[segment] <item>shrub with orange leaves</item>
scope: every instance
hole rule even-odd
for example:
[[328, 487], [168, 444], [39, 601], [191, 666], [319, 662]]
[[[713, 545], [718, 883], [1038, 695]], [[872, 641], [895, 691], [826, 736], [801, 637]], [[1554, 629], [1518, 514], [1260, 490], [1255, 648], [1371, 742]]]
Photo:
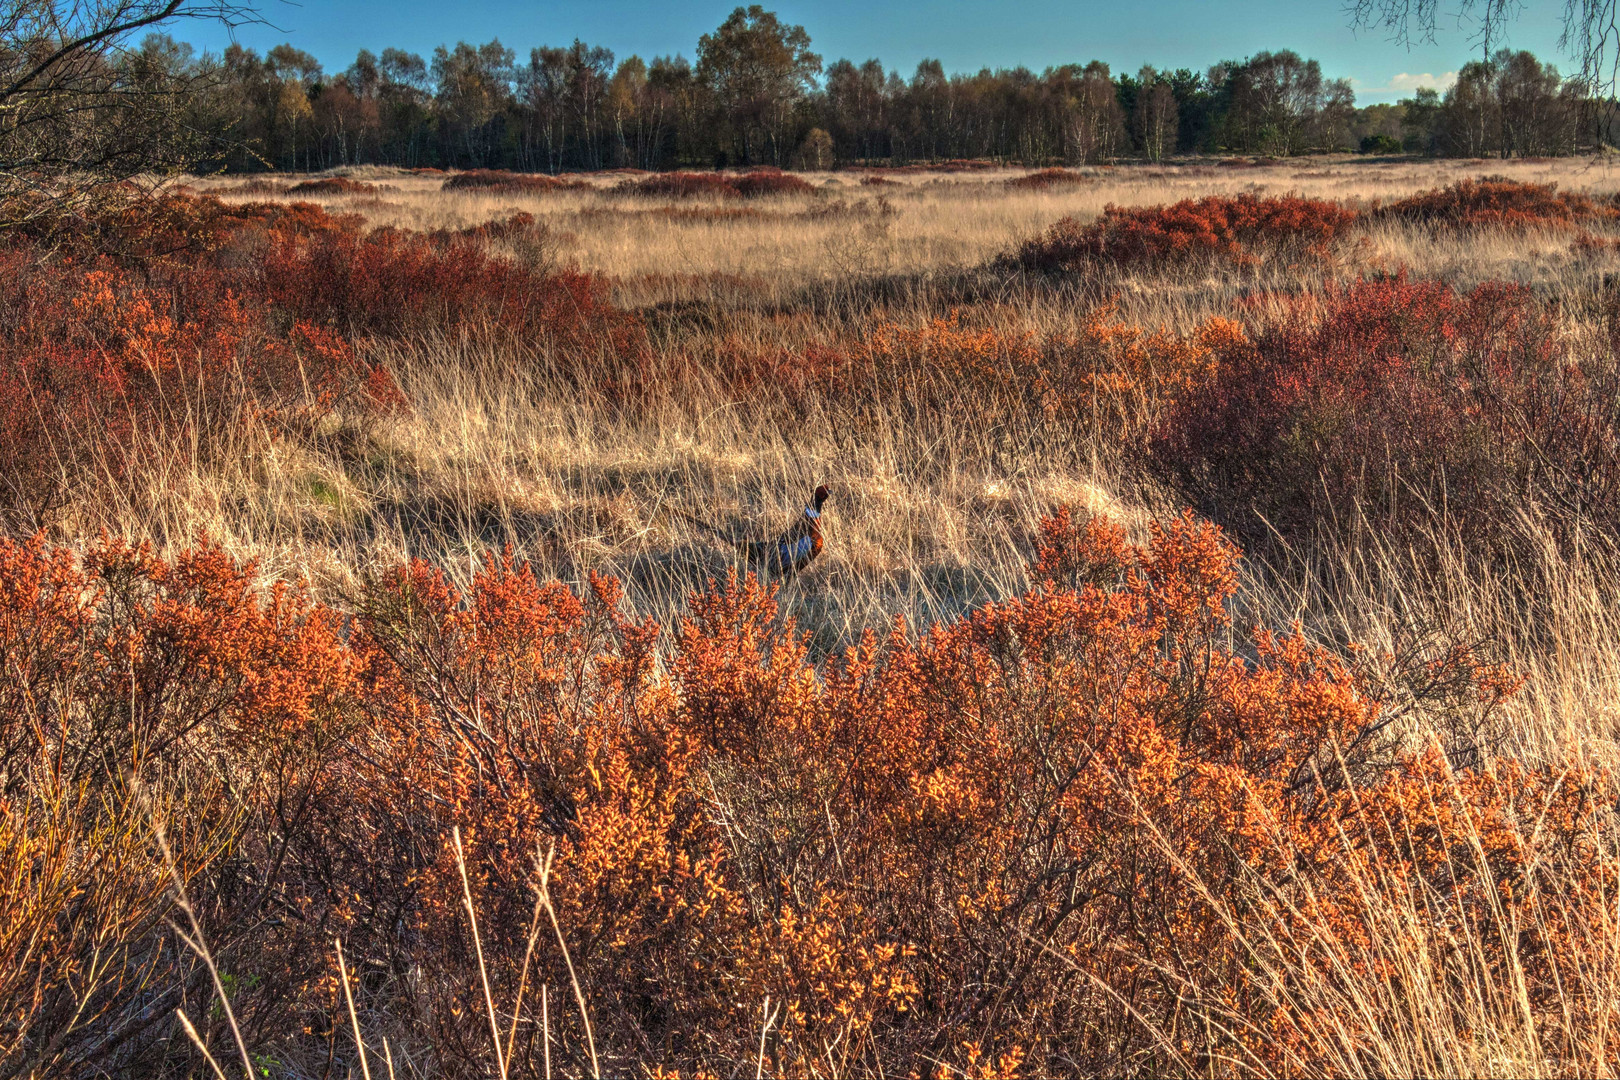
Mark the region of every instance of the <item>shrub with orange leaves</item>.
[[214, 434], [257, 419], [286, 432], [303, 431], [338, 408], [360, 413], [396, 402], [397, 392], [387, 374], [364, 363], [349, 340], [301, 318], [285, 319], [241, 292], [217, 271], [183, 269], [137, 277], [109, 263], [38, 262], [30, 251], [0, 251], [0, 309], [7, 311], [11, 328], [0, 346], [0, 516], [13, 527], [36, 528], [52, 520], [87, 475], [122, 480], [146, 441], [173, 438], [208, 450]]
[[1047, 168], [1009, 179], [1005, 183], [1006, 187], [1017, 190], [1045, 190], [1057, 187], [1079, 186], [1087, 182], [1087, 178], [1084, 174], [1064, 168]]
[[1080, 424], [1102, 424], [1133, 437], [1188, 392], [1205, 385], [1220, 353], [1243, 339], [1243, 328], [1233, 320], [1213, 318], [1186, 336], [1163, 330], [1151, 332], [1119, 319], [1112, 304], [1090, 310], [1075, 333], [1040, 338], [995, 327], [968, 325], [958, 310], [914, 328], [883, 321], [874, 325], [847, 355], [816, 354], [817, 365], [802, 364], [792, 369], [797, 377], [819, 376], [813, 384], [828, 394], [869, 394], [873, 386], [889, 388], [921, 417], [931, 411], [957, 406], [970, 394], [975, 413], [1035, 413], [1048, 419]]
[[1600, 204], [1585, 196], [1571, 193], [1558, 193], [1556, 184], [1539, 184], [1490, 175], [1477, 180], [1464, 179], [1445, 187], [1422, 192], [1394, 202], [1380, 211], [1378, 215], [1396, 220], [1427, 225], [1440, 229], [1493, 228], [1516, 229], [1539, 227], [1571, 228], [1578, 222], [1615, 218], [1617, 211], [1613, 206]]
[[[0, 1062], [20, 1075], [138, 1074], [184, 1068], [190, 1051], [174, 1040], [173, 1009], [182, 1005], [195, 1015], [210, 978], [168, 930], [175, 878], [194, 892], [220, 962], [263, 972], [281, 995], [300, 986], [313, 958], [275, 948], [287, 879], [278, 872], [284, 847], [333, 777], [329, 765], [357, 721], [354, 658], [339, 638], [337, 616], [283, 585], [259, 596], [251, 586], [253, 571], [208, 548], [163, 561], [147, 549], [104, 539], [79, 558], [35, 540], [0, 544], [0, 792]], [[243, 999], [237, 1012], [249, 1032], [263, 1019], [256, 1000]]]
[[[114, 794], [126, 763], [172, 803], [166, 820], [196, 907], [210, 914], [217, 958], [260, 981], [234, 995], [251, 1045], [287, 1048], [333, 1026], [331, 987], [317, 977], [329, 935], [375, 965], [354, 989], [368, 1010], [406, 1016], [445, 1076], [482, 1075], [495, 1060], [482, 1010], [528, 986], [579, 983], [593, 1027], [552, 1001], [551, 1052], [568, 1071], [645, 1066], [724, 1074], [755, 1067], [762, 1047], [773, 1074], [931, 1073], [941, 1065], [982, 1076], [1124, 1069], [1203, 1071], [1221, 1061], [1268, 1074], [1378, 1071], [1365, 986], [1436, 992], [1449, 1010], [1509, 986], [1547, 1061], [1574, 1061], [1564, 1038], [1606, 1008], [1590, 973], [1614, 962], [1601, 932], [1617, 881], [1614, 780], [1593, 768], [1542, 770], [1481, 756], [1475, 769], [1394, 738], [1360, 663], [1289, 632], [1238, 634], [1230, 624], [1238, 555], [1215, 527], [1183, 515], [1137, 546], [1109, 523], [1064, 514], [1043, 525], [1035, 589], [914, 637], [901, 628], [865, 638], [819, 673], [769, 588], [734, 577], [695, 597], [661, 672], [655, 626], [625, 617], [617, 583], [593, 577], [580, 595], [506, 556], [489, 562], [465, 591], [419, 562], [374, 581], [345, 639], [338, 617], [283, 587], [259, 595], [217, 551], [167, 561], [109, 542], [80, 561], [40, 543], [0, 546], [0, 655], [19, 680], [0, 692], [6, 851], [49, 853], [67, 804], [38, 794], [51, 777]], [[46, 896], [0, 918], [7, 1016], [102, 932], [151, 941], [162, 881], [125, 845], [135, 878], [113, 876], [70, 916]], [[166, 966], [158, 983], [105, 982], [97, 1017], [73, 1030], [76, 1059], [107, 1069], [164, 1059], [181, 1041], [118, 1042], [118, 1017], [165, 1030], [149, 994], [202, 993], [196, 971]], [[1433, 707], [1486, 722], [1513, 684], [1457, 652], [1431, 660], [1465, 677], [1424, 680]], [[546, 1052], [534, 1009], [522, 1009], [501, 1052], [510, 1072], [542, 1070]], [[14, 1054], [60, 1046], [65, 1013], [26, 1004], [37, 1019]], [[7, 944], [38, 925], [74, 931], [31, 958]], [[537, 897], [549, 897], [568, 958], [552, 944]], [[0, 896], [29, 891], [2, 863]], [[482, 929], [470, 936], [464, 888]]]
[[310, 237], [272, 233], [246, 285], [274, 306], [298, 317], [352, 334], [400, 337], [440, 330], [466, 334], [493, 333], [517, 334], [526, 342], [553, 347], [568, 355], [635, 357], [641, 352], [640, 323], [611, 305], [601, 278], [572, 271], [549, 274], [492, 255], [470, 239], [427, 237], [395, 230], [380, 230], [367, 234], [347, 230]]
[[1201, 390], [1181, 397], [1155, 438], [1153, 459], [1204, 512], [1221, 515], [1256, 540], [1275, 529], [1291, 539], [1310, 536], [1326, 524], [1399, 530], [1441, 524], [1485, 550], [1505, 540], [1517, 506], [1536, 501], [1548, 507], [1565, 535], [1612, 528], [1620, 490], [1620, 414], [1613, 403], [1620, 370], [1612, 344], [1577, 356], [1557, 330], [1554, 312], [1523, 287], [1488, 283], [1468, 292], [1400, 276], [1333, 287], [1320, 296], [1296, 298], [1248, 338], [1235, 337], [1223, 345]]
[[1087, 226], [1067, 216], [1027, 242], [1009, 257], [1011, 264], [1042, 273], [1071, 272], [1092, 265], [1151, 267], [1201, 260], [1223, 261], [1239, 266], [1253, 265], [1261, 257], [1322, 257], [1357, 218], [1356, 212], [1337, 203], [1295, 196], [1269, 197], [1243, 196], [1213, 196], [1154, 207], [1106, 207], [1101, 217]]
[[729, 177], [721, 173], [676, 172], [656, 173], [638, 180], [627, 180], [617, 188], [621, 193], [653, 197], [666, 197], [685, 198], [703, 196], [731, 197], [738, 194]]
[[0, 515], [27, 530], [49, 523], [86, 476], [124, 480], [138, 440], [197, 446], [204, 453], [246, 420], [269, 421], [279, 435], [306, 432], [334, 412], [354, 421], [404, 402], [389, 373], [364, 361], [368, 339], [437, 333], [511, 335], [566, 362], [595, 361], [585, 377], [643, 369], [646, 357], [640, 321], [611, 305], [601, 279], [496, 257], [482, 243], [493, 238], [519, 244], [534, 222], [522, 216], [466, 235], [423, 235], [386, 230], [362, 234], [358, 218], [334, 216], [309, 203], [224, 205], [217, 200], [169, 196], [112, 208], [74, 235], [69, 251], [53, 250], [24, 230], [0, 248], [0, 305], [10, 330], [0, 345]]
[[536, 194], [575, 189], [589, 189], [589, 182], [581, 180], [567, 180], [540, 174], [517, 173], [501, 170], [476, 169], [455, 174], [444, 181], [442, 189], [448, 191], [469, 191], [486, 194]]
[[652, 174], [641, 179], [623, 182], [618, 189], [622, 193], [651, 197], [689, 198], [703, 196], [732, 197], [756, 197], [789, 194], [814, 194], [817, 189], [803, 178], [772, 167], [760, 167], [746, 172], [731, 174], [725, 173], [669, 172]]
[[340, 176], [335, 176], [303, 181], [292, 185], [286, 189], [288, 194], [297, 195], [362, 195], [377, 194], [384, 189], [375, 184]]
[[738, 194], [744, 198], [794, 194], [815, 194], [816, 188], [801, 177], [773, 167], [759, 167], [743, 173], [732, 178], [732, 184]]

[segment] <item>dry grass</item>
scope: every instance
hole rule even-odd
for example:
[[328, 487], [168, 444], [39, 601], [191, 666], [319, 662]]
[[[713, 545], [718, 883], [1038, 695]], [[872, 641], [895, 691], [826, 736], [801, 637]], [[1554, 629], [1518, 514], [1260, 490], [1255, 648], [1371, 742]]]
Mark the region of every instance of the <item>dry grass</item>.
[[[631, 285], [647, 278], [686, 280], [701, 293], [701, 279], [735, 276], [770, 292], [860, 276], [951, 274], [978, 266], [1066, 214], [1088, 220], [1108, 205], [1149, 205], [1214, 194], [1296, 195], [1361, 203], [1386, 202], [1460, 179], [1496, 175], [1597, 195], [1620, 192], [1620, 165], [1607, 160], [1375, 162], [1336, 157], [1236, 168], [1204, 164], [1083, 169], [1087, 184], [1030, 191], [1008, 188], [1005, 182], [1027, 170], [897, 174], [894, 186], [863, 187], [860, 172], [805, 174], [822, 194], [763, 199], [742, 207], [730, 201], [628, 197], [613, 193], [617, 176], [590, 177], [596, 190], [495, 196], [440, 191], [441, 179], [376, 168], [346, 170], [354, 178], [385, 182], [396, 190], [381, 200], [342, 196], [314, 199], [334, 209], [361, 213], [370, 224], [424, 230], [465, 227], [525, 210], [561, 233], [565, 261]], [[1464, 263], [1451, 243], [1431, 251], [1391, 238], [1375, 254], [1419, 257], [1421, 263]], [[191, 186], [229, 198], [246, 180], [210, 177]], [[1484, 273], [1496, 270], [1502, 260], [1491, 259]]]
[[[104, 485], [60, 526], [81, 537], [105, 530], [175, 550], [209, 536], [271, 578], [304, 578], [340, 605], [378, 572], [420, 555], [465, 583], [487, 553], [504, 547], [571, 582], [595, 568], [624, 578], [633, 610], [676, 626], [691, 592], [732, 565], [728, 553], [673, 508], [743, 532], [787, 520], [818, 482], [832, 486], [826, 555], [782, 592], [783, 607], [809, 632], [821, 657], [899, 615], [918, 628], [1026, 590], [1032, 539], [1042, 515], [1065, 503], [1117, 520], [1137, 536], [1175, 505], [1114, 428], [990, 410], [966, 387], [933, 416], [916, 417], [901, 397], [792, 399], [769, 388], [741, 397], [715, 379], [635, 410], [579, 385], [526, 344], [469, 338], [374, 345], [371, 358], [392, 371], [409, 405], [382, 420], [336, 419], [309, 441], [290, 442], [247, 424], [225, 454], [152, 442], [131, 486]], [[610, 278], [618, 303], [642, 313], [658, 358], [858, 343], [877, 320], [913, 327], [958, 308], [973, 322], [1044, 341], [1074, 334], [1098, 304], [1115, 303], [1120, 319], [1182, 333], [1245, 302], [1263, 314], [1268, 290], [1300, 290], [1335, 276], [1404, 269], [1461, 286], [1506, 279], [1570, 301], [1569, 334], [1592, 332], [1580, 309], [1620, 258], [1573, 254], [1567, 231], [1448, 234], [1384, 222], [1361, 230], [1325, 266], [1266, 266], [1243, 275], [1209, 268], [1038, 284], [989, 268], [992, 259], [1062, 216], [1213, 194], [1296, 194], [1373, 205], [1461, 178], [1500, 174], [1606, 197], [1620, 191], [1620, 168], [1603, 161], [1366, 163], [1338, 158], [1243, 168], [1203, 164], [1087, 170], [1084, 184], [1029, 191], [1006, 186], [1012, 171], [896, 174], [894, 185], [862, 186], [860, 173], [810, 175], [820, 193], [736, 203], [647, 199], [613, 192], [619, 177], [587, 177], [594, 189], [498, 195], [440, 191], [441, 178], [365, 168], [344, 175], [387, 184], [385, 194], [319, 196], [312, 200], [380, 226], [454, 230], [527, 211], [543, 224], [551, 258]], [[1515, 573], [1541, 590], [1533, 606], [1444, 536], [1419, 544], [1371, 538], [1303, 553], [1280, 549], [1249, 565], [1240, 596], [1245, 618], [1275, 627], [1298, 618], [1323, 638], [1395, 649], [1417, 629], [1494, 645], [1527, 682], [1509, 705], [1504, 751], [1539, 765], [1620, 767], [1620, 587], [1606, 559], [1557, 549], [1535, 507], [1514, 526], [1529, 541]], [[1607, 1033], [1571, 1029], [1562, 1061], [1546, 1057], [1512, 987], [1469, 985], [1469, 944], [1425, 938], [1422, 897], [1391, 895], [1373, 907], [1391, 930], [1425, 946], [1398, 958], [1399, 979], [1319, 979], [1320, 968], [1279, 962], [1287, 943], [1254, 943], [1266, 986], [1310, 1016], [1353, 1018], [1318, 1039], [1344, 1042], [1344, 1074], [1614, 1075]], [[1620, 1005], [1613, 924], [1584, 927], [1596, 997]], [[231, 200], [283, 199], [234, 178], [203, 178], [191, 185]], [[1324, 926], [1319, 943], [1355, 971], [1377, 945], [1336, 940]], [[1187, 1072], [1226, 1073], [1253, 1062], [1181, 1062]], [[484, 1000], [499, 1058], [498, 1002]], [[1176, 1037], [1164, 1032], [1164, 1062], [1175, 1058]]]
[[[770, 393], [735, 401], [722, 389], [651, 412], [622, 410], [583, 393], [529, 358], [492, 345], [445, 341], [393, 347], [379, 357], [395, 374], [411, 406], [368, 431], [361, 448], [341, 431], [311, 445], [291, 445], [250, 430], [211, 466], [170, 446], [152, 446], [146, 485], [84, 504], [74, 529], [151, 537], [172, 548], [211, 535], [273, 576], [304, 576], [339, 597], [366, 574], [413, 555], [433, 559], [464, 579], [484, 553], [504, 546], [571, 580], [593, 567], [626, 576], [638, 607], [670, 626], [687, 592], [729, 564], [714, 540], [669, 510], [672, 505], [743, 532], [789, 518], [816, 482], [833, 486], [828, 554], [787, 592], [787, 605], [828, 649], [899, 612], [917, 627], [1027, 587], [1024, 564], [1039, 516], [1064, 502], [1107, 513], [1140, 530], [1157, 495], [1115, 440], [1058, 429], [1037, 416], [982, 422], [972, 401], [931, 425], [876, 423], [853, 430], [837, 407], [823, 401], [786, 426]], [[1406, 268], [1462, 286], [1504, 278], [1573, 297], [1588, 293], [1620, 260], [1572, 256], [1567, 232], [1439, 234], [1385, 222], [1360, 231], [1332, 266], [1266, 268], [1255, 278], [1199, 269], [1031, 288], [977, 268], [1063, 214], [1093, 215], [1108, 203], [1149, 204], [1214, 193], [1295, 193], [1373, 204], [1467, 176], [1499, 174], [1601, 196], [1620, 191], [1620, 167], [1601, 160], [1370, 163], [1340, 158], [1240, 168], [1192, 165], [1085, 170], [1087, 185], [1030, 192], [1006, 187], [1011, 171], [896, 174], [894, 186], [862, 187], [860, 172], [810, 175], [825, 194], [736, 205], [622, 196], [613, 175], [588, 178], [598, 191], [494, 196], [439, 191], [443, 179], [374, 168], [345, 173], [395, 189], [384, 201], [340, 196], [315, 200], [378, 225], [456, 229], [527, 210], [551, 228], [562, 261], [609, 276], [622, 303], [642, 310], [664, 351], [720, 337], [755, 350], [850, 339], [877, 315], [911, 326], [961, 306], [987, 325], [1044, 339], [1072, 333], [1094, 305], [1112, 299], [1124, 320], [1184, 331], [1264, 287], [1291, 291], [1339, 274]], [[1613, 736], [1609, 690], [1620, 676], [1611, 591], [1603, 574], [1570, 566], [1557, 610], [1568, 620], [1530, 634], [1485, 583], [1433, 582], [1391, 598], [1415, 571], [1392, 566], [1354, 593], [1312, 597], [1318, 615], [1334, 615], [1348, 637], [1377, 641], [1380, 619], [1404, 604], [1514, 642], [1556, 633], [1556, 650], [1515, 657], [1538, 673], [1523, 701], [1528, 731], [1601, 731], [1604, 747]], [[193, 186], [231, 198], [244, 181], [209, 177]], [[1277, 596], [1267, 622], [1288, 617], [1300, 604]], [[1527, 739], [1544, 749], [1564, 738]]]

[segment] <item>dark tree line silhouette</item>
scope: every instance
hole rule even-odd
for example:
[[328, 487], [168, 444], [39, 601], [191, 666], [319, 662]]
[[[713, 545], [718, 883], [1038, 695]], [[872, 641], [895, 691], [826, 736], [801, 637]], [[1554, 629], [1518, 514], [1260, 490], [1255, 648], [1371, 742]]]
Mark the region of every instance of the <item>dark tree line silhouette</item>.
[[187, 90], [164, 101], [164, 125], [183, 134], [197, 164], [236, 171], [317, 169], [360, 164], [553, 172], [625, 167], [651, 170], [710, 165], [815, 168], [864, 163], [902, 164], [981, 158], [1027, 165], [1078, 164], [1201, 153], [1283, 156], [1333, 150], [1478, 156], [1568, 155], [1610, 140], [1609, 104], [1527, 52], [1504, 51], [1467, 65], [1445, 95], [1425, 89], [1398, 103], [1357, 107], [1349, 80], [1326, 78], [1317, 62], [1285, 49], [1217, 63], [1203, 71], [1144, 68], [1116, 75], [1104, 62], [948, 74], [938, 60], [924, 60], [908, 78], [875, 60], [822, 62], [805, 30], [756, 5], [739, 9], [698, 42], [694, 57], [618, 58], [608, 49], [583, 43], [532, 48], [525, 57], [499, 41], [439, 47], [428, 58], [394, 48], [361, 52], [345, 70], [334, 72], [290, 44], [263, 53], [234, 44], [216, 57], [158, 33], [106, 61], [133, 82]]

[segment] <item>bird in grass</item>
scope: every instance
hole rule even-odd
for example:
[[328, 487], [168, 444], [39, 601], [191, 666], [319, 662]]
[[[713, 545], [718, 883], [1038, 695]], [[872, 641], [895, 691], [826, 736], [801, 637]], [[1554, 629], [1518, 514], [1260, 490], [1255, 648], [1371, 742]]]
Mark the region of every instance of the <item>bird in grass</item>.
[[774, 539], [739, 540], [679, 508], [674, 508], [678, 514], [733, 546], [743, 556], [750, 570], [763, 571], [774, 577], [790, 576], [803, 569], [820, 554], [824, 546], [821, 524], [821, 509], [831, 493], [824, 483], [814, 490], [811, 500], [782, 533]]

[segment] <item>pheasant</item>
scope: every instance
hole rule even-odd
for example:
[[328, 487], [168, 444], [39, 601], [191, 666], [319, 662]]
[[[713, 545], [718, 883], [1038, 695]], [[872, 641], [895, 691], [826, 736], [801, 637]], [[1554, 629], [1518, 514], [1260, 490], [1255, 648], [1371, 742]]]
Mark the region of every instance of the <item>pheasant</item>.
[[804, 568], [820, 554], [824, 546], [820, 517], [821, 508], [830, 495], [829, 487], [820, 484], [814, 491], [811, 501], [779, 537], [765, 540], [738, 540], [703, 521], [677, 508], [677, 513], [729, 543], [744, 557], [749, 568], [758, 571], [762, 570], [775, 577], [791, 576]]

